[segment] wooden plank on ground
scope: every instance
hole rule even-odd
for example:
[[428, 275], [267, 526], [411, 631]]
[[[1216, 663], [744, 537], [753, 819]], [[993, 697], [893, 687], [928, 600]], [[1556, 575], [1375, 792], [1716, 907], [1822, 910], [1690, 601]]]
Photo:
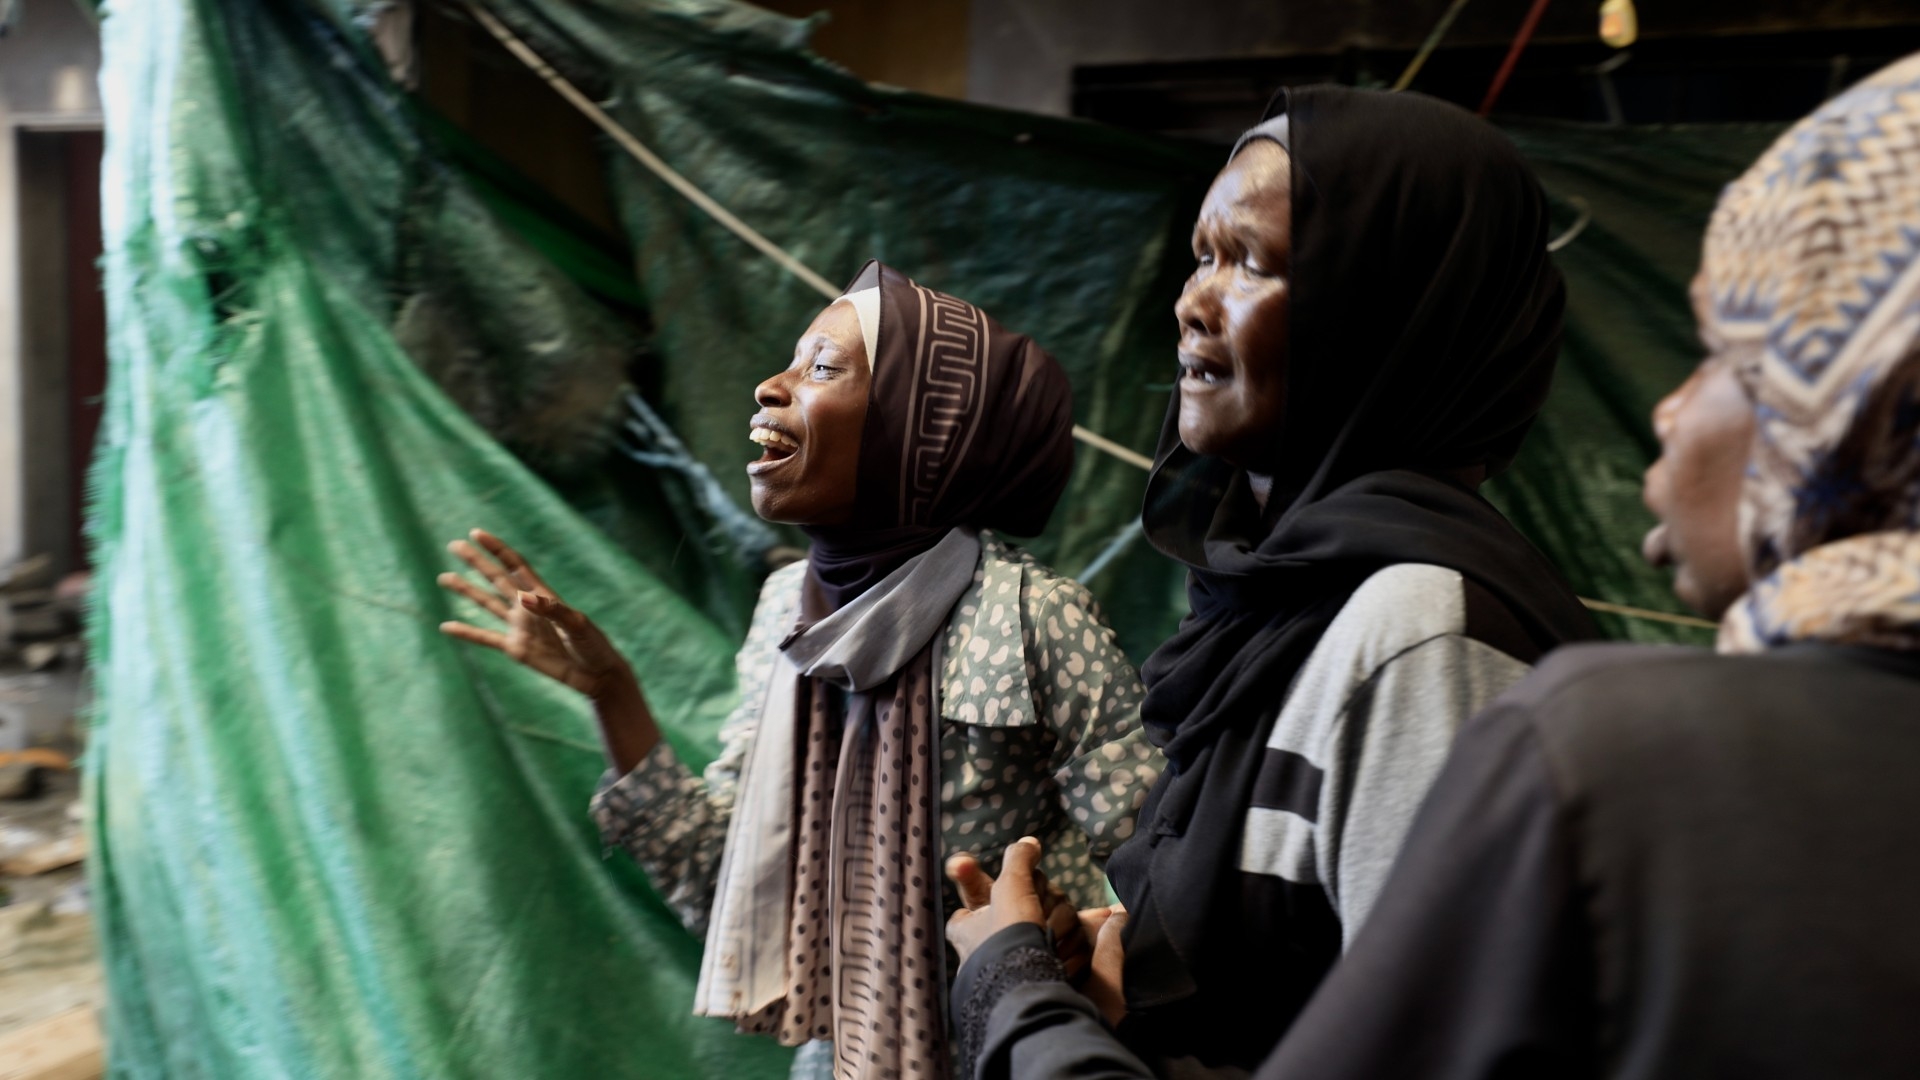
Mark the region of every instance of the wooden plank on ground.
[[97, 1080], [104, 1075], [104, 1045], [93, 1008], [81, 1006], [0, 1036], [0, 1080]]
[[70, 836], [45, 842], [18, 854], [0, 863], [0, 873], [22, 877], [29, 877], [81, 862], [86, 857], [87, 839], [85, 833], [77, 833]]

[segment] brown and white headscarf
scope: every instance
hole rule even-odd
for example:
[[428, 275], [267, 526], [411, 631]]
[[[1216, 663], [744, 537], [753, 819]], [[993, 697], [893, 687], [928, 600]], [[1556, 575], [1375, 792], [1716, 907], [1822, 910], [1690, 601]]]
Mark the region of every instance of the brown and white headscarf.
[[1064, 371], [1030, 339], [1007, 331], [973, 305], [923, 287], [875, 261], [847, 289], [873, 365], [853, 521], [841, 527], [807, 530], [813, 539], [798, 625], [783, 644], [738, 792], [696, 995], [696, 1013], [733, 1019], [743, 1030], [773, 1035], [786, 1046], [831, 1038], [837, 1078], [946, 1078], [952, 1070], [947, 1034], [939, 756], [942, 649], [951, 612], [973, 582], [983, 527], [1029, 536], [1041, 530], [1066, 484], [1072, 463], [1070, 392]]
[[1920, 55], [1890, 66], [1839, 96], [1788, 131], [1722, 197], [1707, 231], [1699, 297], [1705, 336], [1729, 358], [1756, 411], [1756, 432], [1742, 493], [1741, 526], [1753, 585], [1724, 616], [1719, 635], [1720, 652], [1753, 652], [1804, 640], [1920, 651]]

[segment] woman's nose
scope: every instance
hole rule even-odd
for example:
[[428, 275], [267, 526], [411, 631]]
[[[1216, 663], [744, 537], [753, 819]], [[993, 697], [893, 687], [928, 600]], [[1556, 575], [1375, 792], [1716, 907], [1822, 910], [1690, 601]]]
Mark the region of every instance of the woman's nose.
[[757, 386], [754, 393], [756, 404], [763, 408], [776, 408], [790, 403], [791, 397], [785, 385], [785, 371], [764, 381]]
[[1655, 405], [1652, 415], [1652, 427], [1657, 440], [1663, 444], [1669, 441], [1675, 430], [1677, 418], [1686, 400], [1701, 377], [1698, 371]]
[[1217, 333], [1219, 322], [1219, 307], [1217, 290], [1212, 286], [1210, 274], [1207, 278], [1197, 277], [1189, 282], [1174, 306], [1176, 318], [1183, 331], [1189, 330], [1201, 334], [1211, 336]]

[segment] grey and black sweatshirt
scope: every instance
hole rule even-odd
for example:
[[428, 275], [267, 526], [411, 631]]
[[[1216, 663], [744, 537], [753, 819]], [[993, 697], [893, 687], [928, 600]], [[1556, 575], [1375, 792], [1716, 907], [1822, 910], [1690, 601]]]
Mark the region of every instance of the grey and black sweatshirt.
[[[1526, 674], [1538, 651], [1513, 617], [1491, 595], [1455, 571], [1425, 564], [1400, 564], [1377, 572], [1352, 594], [1295, 678], [1272, 729], [1239, 836], [1219, 838], [1237, 847], [1246, 925], [1219, 931], [1245, 936], [1248, 957], [1287, 957], [1285, 978], [1300, 985], [1299, 1008], [1371, 912], [1412, 820], [1462, 723]], [[1007, 1030], [987, 1031], [987, 1018], [1000, 997], [1018, 986], [1050, 981], [1049, 968], [1018, 948], [1013, 934], [965, 965], [955, 989], [954, 1006], [963, 1048], [985, 1056], [973, 1063], [980, 1077], [1007, 1075], [1007, 1058], [992, 1051], [1006, 1042]], [[1242, 1045], [1136, 1046], [1163, 1076], [1244, 1076], [1278, 1040], [1292, 1016], [1267, 1017], [1268, 1029]]]

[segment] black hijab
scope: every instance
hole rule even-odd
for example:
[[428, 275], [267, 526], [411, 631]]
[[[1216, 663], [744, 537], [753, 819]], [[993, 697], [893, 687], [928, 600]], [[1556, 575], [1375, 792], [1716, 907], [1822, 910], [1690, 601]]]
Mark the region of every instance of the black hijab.
[[[1546, 254], [1548, 207], [1537, 182], [1507, 139], [1460, 109], [1423, 96], [1312, 86], [1285, 93], [1268, 116], [1284, 115], [1293, 182], [1290, 335], [1281, 462], [1264, 514], [1239, 469], [1188, 450], [1178, 440], [1179, 389], [1169, 410], [1143, 513], [1146, 533], [1159, 550], [1189, 565], [1189, 617], [1144, 666], [1143, 722], [1172, 765], [1143, 811], [1143, 828], [1113, 858], [1109, 873], [1130, 912], [1126, 988], [1136, 1030], [1152, 1030], [1155, 1014], [1181, 1018], [1171, 1040], [1194, 1039], [1207, 1024], [1300, 997], [1303, 987], [1255, 989], [1291, 975], [1253, 972], [1235, 949], [1238, 839], [1263, 748], [1291, 681], [1347, 599], [1374, 572], [1401, 562], [1453, 568], [1499, 599], [1540, 648], [1593, 635], [1590, 619], [1554, 568], [1473, 488], [1449, 475], [1476, 465], [1495, 475], [1510, 463], [1547, 394], [1561, 332], [1565, 287]], [[1284, 1008], [1266, 1015], [1265, 1037], [1275, 1039], [1290, 1015]], [[1283, 140], [1271, 119], [1246, 137]]]
[[1010, 332], [973, 304], [921, 286], [891, 267], [870, 260], [847, 288], [848, 295], [876, 287], [880, 298], [876, 341], [865, 342], [872, 369], [868, 410], [862, 434], [854, 517], [844, 525], [810, 528], [809, 586], [828, 611], [836, 611], [957, 527], [988, 528], [1024, 537], [1041, 533], [1070, 476], [1073, 458], [1071, 389], [1063, 369], [1029, 337]]

